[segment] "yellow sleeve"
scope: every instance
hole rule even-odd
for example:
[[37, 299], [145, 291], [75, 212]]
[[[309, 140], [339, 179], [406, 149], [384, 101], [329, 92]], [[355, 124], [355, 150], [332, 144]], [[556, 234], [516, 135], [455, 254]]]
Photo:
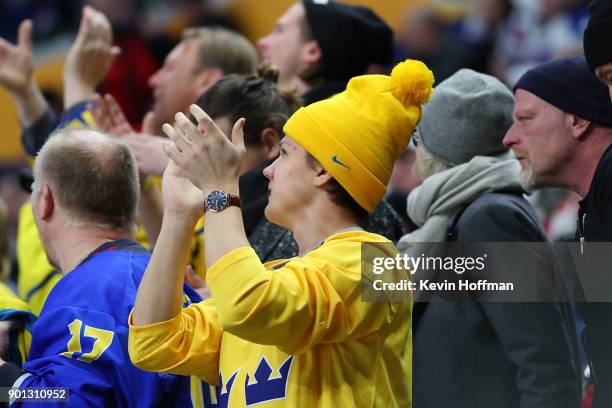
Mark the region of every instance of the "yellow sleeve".
[[133, 326], [131, 313], [129, 319], [129, 337], [128, 348], [131, 361], [137, 367], [145, 371], [169, 373], [183, 375], [195, 375], [212, 385], [218, 383], [219, 371], [219, 354], [223, 331], [218, 322], [214, 304], [211, 299], [200, 303], [192, 304], [170, 320], [149, 325]]
[[25, 311], [29, 312], [29, 308], [27, 304], [21, 299], [7, 286], [2, 282], [0, 282], [0, 309], [9, 309], [14, 310]]
[[389, 323], [396, 312], [395, 305], [390, 303], [362, 302], [360, 289], [361, 265], [359, 242], [351, 245], [328, 249], [325, 257], [292, 258], [286, 265], [276, 270], [268, 270], [262, 265], [253, 249], [249, 247], [239, 248], [227, 254], [210, 267], [207, 273], [207, 283], [213, 295], [221, 324], [226, 331], [250, 342], [273, 345], [289, 354], [297, 354], [305, 351], [320, 343], [332, 343], [363, 337], [376, 331]]
[[18, 286], [18, 292], [21, 298], [27, 302], [32, 312], [38, 317], [50, 292], [63, 275], [51, 265], [49, 263], [32, 214], [31, 205], [28, 201], [20, 208], [17, 241], [17, 259], [19, 267]]
[[190, 258], [189, 262], [192, 266], [196, 274], [204, 280], [206, 275], [205, 250], [204, 227], [204, 217], [200, 217], [195, 227], [194, 236], [192, 240]]

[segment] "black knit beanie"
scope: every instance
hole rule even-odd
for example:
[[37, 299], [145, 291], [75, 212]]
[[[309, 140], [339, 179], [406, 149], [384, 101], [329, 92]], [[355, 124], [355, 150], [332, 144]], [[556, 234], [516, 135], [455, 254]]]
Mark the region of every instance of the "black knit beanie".
[[385, 22], [369, 8], [324, 0], [303, 0], [307, 21], [314, 37], [321, 49], [323, 62], [319, 75], [326, 80], [341, 80], [346, 81], [354, 76], [363, 75], [370, 64], [376, 63], [384, 65], [390, 63], [393, 56], [393, 32]]
[[523, 89], [537, 96], [552, 105], [563, 111], [608, 127], [612, 127], [612, 105], [608, 87], [601, 82], [589, 68], [583, 57], [571, 57], [556, 60], [542, 64], [526, 72], [518, 81], [514, 87], [514, 92], [518, 89]]
[[591, 70], [594, 71], [596, 67], [612, 61], [612, 47], [609, 42], [612, 37], [612, 0], [596, 0], [589, 4], [589, 9], [591, 16], [584, 34], [583, 42], [586, 59]]

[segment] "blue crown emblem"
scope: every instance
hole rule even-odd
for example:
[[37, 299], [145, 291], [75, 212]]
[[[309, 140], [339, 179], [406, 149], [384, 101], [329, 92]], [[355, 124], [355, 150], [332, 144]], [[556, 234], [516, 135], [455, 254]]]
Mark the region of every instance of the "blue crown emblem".
[[246, 406], [268, 401], [286, 398], [286, 390], [289, 373], [294, 357], [290, 356], [279, 368], [280, 378], [270, 378], [273, 370], [265, 357], [261, 359], [254, 374], [255, 384], [248, 385], [250, 377], [248, 373], [245, 382], [245, 392]]
[[[278, 370], [280, 374], [280, 378], [270, 378], [273, 372], [272, 368], [264, 356], [262, 357], [255, 371], [254, 376], [255, 384], [248, 385], [251, 376], [247, 373], [245, 381], [245, 395], [246, 405], [248, 406], [264, 402], [286, 398], [286, 389], [290, 370], [294, 356], [289, 356]], [[240, 369], [238, 369], [228, 380], [224, 385], [222, 374], [219, 375], [219, 384], [215, 387], [217, 399], [216, 403], [210, 400], [210, 398], [206, 401], [208, 406], [219, 408], [227, 408], [229, 405], [229, 399], [237, 375]]]
[[219, 375], [219, 381], [216, 387], [217, 401], [217, 405], [211, 404], [213, 407], [216, 406], [220, 408], [224, 408], [228, 407], [229, 398], [235, 380], [239, 370], [237, 370], [229, 379], [225, 385], [226, 392], [223, 392], [224, 383], [221, 372]]

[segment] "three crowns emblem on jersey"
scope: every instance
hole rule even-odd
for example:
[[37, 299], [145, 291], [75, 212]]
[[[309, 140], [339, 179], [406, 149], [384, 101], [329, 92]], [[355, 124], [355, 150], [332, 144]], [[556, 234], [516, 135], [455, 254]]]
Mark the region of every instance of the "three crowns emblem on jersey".
[[[287, 385], [291, 367], [294, 357], [290, 355], [282, 364], [278, 369], [279, 377], [273, 379], [273, 368], [264, 356], [261, 358], [252, 378], [247, 372], [244, 387], [246, 406], [274, 400], [285, 399], [287, 391]], [[219, 383], [216, 388], [217, 392], [217, 404], [212, 406], [219, 408], [224, 408], [228, 407], [229, 398], [234, 387], [236, 378], [240, 368], [229, 377], [226, 383], [224, 383], [221, 373], [219, 377]]]

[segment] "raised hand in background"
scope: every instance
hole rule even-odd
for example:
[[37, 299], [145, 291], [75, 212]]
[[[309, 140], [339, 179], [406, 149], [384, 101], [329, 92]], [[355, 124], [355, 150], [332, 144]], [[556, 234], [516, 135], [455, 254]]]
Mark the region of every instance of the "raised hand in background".
[[11, 95], [15, 103], [22, 125], [28, 126], [41, 116], [45, 110], [47, 105], [41, 92], [33, 78], [33, 71], [34, 67], [32, 47], [32, 30], [33, 26], [31, 20], [25, 20], [19, 25], [17, 45], [14, 45], [4, 39], [0, 38], [0, 85], [6, 89]]
[[64, 108], [67, 109], [77, 103], [93, 97], [96, 88], [107, 74], [115, 58], [120, 52], [119, 48], [112, 46], [113, 38], [112, 29], [110, 23], [104, 14], [87, 5], [83, 9], [82, 16], [77, 36], [67, 55], [63, 71], [64, 87]]

